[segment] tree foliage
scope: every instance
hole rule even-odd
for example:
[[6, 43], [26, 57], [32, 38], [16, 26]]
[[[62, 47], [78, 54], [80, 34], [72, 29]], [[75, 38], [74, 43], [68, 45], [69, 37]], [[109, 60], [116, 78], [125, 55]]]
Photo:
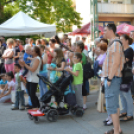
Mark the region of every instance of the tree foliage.
[[[74, 25], [77, 25], [79, 28], [81, 23], [82, 17], [81, 19], [79, 12], [78, 14], [72, 6], [72, 0], [11, 0], [0, 0], [4, 2], [2, 3], [5, 7], [5, 4], [7, 7], [5, 8], [4, 6], [4, 15], [7, 14], [8, 12], [6, 11], [13, 10], [9, 12], [9, 13], [14, 14], [20, 10], [28, 14], [32, 17], [36, 19], [38, 18], [40, 21], [49, 24], [53, 24], [54, 22], [57, 26], [57, 31], [60, 31], [67, 32], [71, 31], [71, 27]], [[11, 1], [14, 1], [14, 4], [11, 4]], [[14, 6], [13, 8], [10, 6]], [[6, 1], [6, 4], [5, 2]]]

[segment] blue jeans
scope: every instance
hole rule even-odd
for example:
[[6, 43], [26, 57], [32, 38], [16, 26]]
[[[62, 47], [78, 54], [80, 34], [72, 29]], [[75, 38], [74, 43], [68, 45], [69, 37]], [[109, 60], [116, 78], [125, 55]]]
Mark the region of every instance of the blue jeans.
[[85, 82], [85, 87], [87, 91], [88, 95], [90, 92], [89, 81], [87, 79]]
[[28, 103], [31, 107], [32, 105], [31, 98], [30, 97], [26, 88], [26, 92], [28, 95]]
[[133, 116], [133, 102], [131, 94], [131, 90], [127, 91], [129, 92], [120, 91], [120, 97], [123, 110], [122, 108], [121, 113], [127, 113], [127, 116]]
[[24, 90], [20, 91], [16, 91], [15, 102], [15, 107], [18, 108], [19, 108], [19, 104], [20, 102], [21, 106], [25, 106], [24, 92]]
[[115, 114], [117, 113], [117, 109], [119, 108], [119, 95], [121, 82], [121, 78], [119, 77], [113, 77], [112, 81], [111, 82], [110, 86], [107, 85], [107, 79], [105, 79], [104, 83], [105, 89], [105, 93], [106, 107], [108, 115]]
[[[45, 83], [40, 79], [39, 80], [39, 85], [40, 95], [40, 99], [48, 90], [48, 89]], [[47, 73], [45, 72], [43, 73], [39, 73], [46, 78], [47, 78]]]

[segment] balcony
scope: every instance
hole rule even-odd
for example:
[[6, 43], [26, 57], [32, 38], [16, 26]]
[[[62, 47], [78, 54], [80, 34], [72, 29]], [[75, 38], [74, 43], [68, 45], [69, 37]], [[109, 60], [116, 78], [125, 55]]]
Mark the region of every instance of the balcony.
[[104, 3], [98, 3], [98, 13], [114, 13], [118, 14], [116, 13], [123, 14], [134, 14], [134, 5], [132, 4], [133, 5], [127, 4], [118, 4]]

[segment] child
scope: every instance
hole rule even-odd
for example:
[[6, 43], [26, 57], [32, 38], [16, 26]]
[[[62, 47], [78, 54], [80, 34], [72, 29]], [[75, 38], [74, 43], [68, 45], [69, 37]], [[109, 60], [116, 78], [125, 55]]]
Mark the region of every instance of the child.
[[0, 83], [0, 89], [4, 89], [7, 83], [6, 76], [5, 74], [1, 74], [0, 77], [1, 78]]
[[[14, 110], [19, 110], [17, 109], [24, 110], [25, 109], [25, 105], [24, 92], [25, 89], [23, 88], [22, 90], [22, 81], [24, 81], [24, 80], [23, 76], [22, 78], [20, 73], [21, 67], [19, 64], [14, 64], [15, 79], [15, 85], [16, 83], [15, 88], [16, 94], [15, 107], [11, 109]], [[19, 104], [20, 102], [21, 106], [19, 108]]]
[[69, 70], [71, 69], [69, 68], [64, 69], [73, 75], [73, 78], [72, 89], [75, 90], [76, 99], [78, 106], [82, 107], [83, 106], [82, 91], [83, 77], [83, 68], [81, 63], [82, 57], [83, 56], [79, 53], [75, 53], [73, 59], [74, 66], [73, 67], [73, 71]]
[[[31, 61], [29, 58], [33, 57], [31, 55], [31, 46], [30, 45], [26, 45], [25, 48], [24, 58], [23, 59], [27, 65], [30, 65]], [[24, 71], [22, 75], [23, 77], [28, 73], [28, 69], [24, 67]]]
[[[53, 69], [50, 73], [50, 80], [52, 83], [56, 83], [56, 82], [58, 79], [58, 77], [56, 73], [58, 72], [54, 70]], [[51, 63], [50, 67], [52, 67], [54, 69], [57, 67], [55, 63]]]
[[14, 93], [13, 89], [14, 91], [14, 88], [15, 84], [13, 80], [14, 77], [13, 72], [8, 72], [7, 75], [7, 81], [8, 81], [4, 89], [2, 90], [4, 91], [0, 91], [1, 95], [0, 93], [0, 102], [4, 102], [3, 103], [10, 99], [12, 99], [12, 102], [14, 102], [14, 98], [15, 100], [13, 92]]

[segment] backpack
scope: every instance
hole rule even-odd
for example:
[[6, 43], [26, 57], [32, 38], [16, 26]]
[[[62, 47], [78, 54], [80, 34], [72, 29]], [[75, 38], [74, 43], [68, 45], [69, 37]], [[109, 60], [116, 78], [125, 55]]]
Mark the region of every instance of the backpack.
[[88, 80], [90, 78], [94, 77], [94, 71], [91, 66], [90, 62], [88, 62], [84, 65], [83, 66], [83, 76], [84, 80]]

